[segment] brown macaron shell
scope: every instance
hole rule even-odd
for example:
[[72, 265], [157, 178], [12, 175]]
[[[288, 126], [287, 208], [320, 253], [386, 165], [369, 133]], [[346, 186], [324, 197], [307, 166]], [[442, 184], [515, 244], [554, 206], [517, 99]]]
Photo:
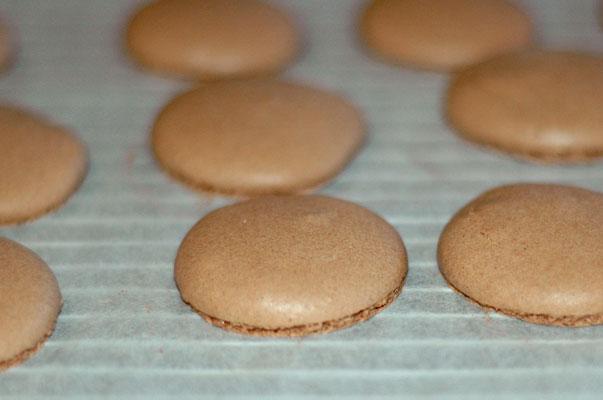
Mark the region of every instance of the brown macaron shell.
[[374, 213], [353, 203], [323, 196], [285, 196], [258, 198], [219, 209], [207, 215], [192, 228], [181, 245], [176, 258], [174, 274], [182, 299], [211, 324], [233, 332], [261, 336], [298, 336], [323, 333], [349, 326], [369, 318], [391, 303], [400, 293], [407, 271], [407, 255], [402, 240], [394, 228]]
[[497, 55], [530, 47], [532, 36], [532, 28], [528, 17], [513, 3], [503, 0], [373, 0], [363, 13], [360, 23], [361, 36], [369, 49], [388, 61], [430, 70], [447, 71], [480, 62]]
[[74, 135], [65, 129], [52, 124], [42, 118], [16, 108], [0, 105], [0, 193], [0, 225], [9, 225], [27, 222], [50, 212], [61, 206], [73, 193], [84, 179], [88, 164], [88, 155], [85, 145]]
[[570, 186], [538, 184], [518, 184], [495, 188], [481, 195], [461, 209], [446, 226], [440, 238], [438, 249], [438, 260], [441, 272], [452, 287], [469, 299], [484, 307], [533, 323], [566, 326], [582, 326], [603, 324], [603, 194]]
[[13, 241], [0, 237], [0, 371], [23, 362], [41, 348], [44, 343], [54, 330], [57, 318], [62, 306], [62, 300], [58, 284], [54, 275], [45, 262], [30, 250]]
[[449, 121], [462, 138], [533, 161], [562, 163], [571, 162], [586, 162], [603, 156], [603, 58], [592, 54], [555, 51], [536, 51], [502, 56], [468, 68], [460, 72], [454, 79], [449, 89], [446, 107]]
[[212, 83], [179, 96], [162, 110], [155, 123], [152, 135], [152, 147], [159, 164], [174, 177], [191, 187], [202, 191], [245, 196], [299, 193], [312, 189], [327, 182], [349, 162], [364, 141], [366, 135], [364, 121], [357, 110], [337, 95], [302, 85], [273, 80], [244, 80]]
[[160, 73], [185, 78], [192, 78], [205, 80], [271, 74], [279, 71], [296, 56], [300, 48], [300, 37], [292, 20], [284, 12], [269, 4], [255, 0], [159, 0], [144, 7], [135, 14], [128, 27], [126, 41], [129, 52], [139, 63]]

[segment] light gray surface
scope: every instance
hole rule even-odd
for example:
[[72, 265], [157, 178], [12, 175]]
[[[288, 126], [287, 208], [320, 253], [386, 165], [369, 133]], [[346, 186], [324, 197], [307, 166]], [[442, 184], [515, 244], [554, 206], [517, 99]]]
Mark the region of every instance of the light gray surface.
[[[306, 51], [285, 75], [347, 94], [364, 112], [372, 128], [369, 143], [347, 170], [320, 192], [358, 202], [381, 214], [401, 232], [410, 254], [410, 272], [402, 294], [388, 309], [367, 322], [332, 334], [293, 340], [247, 338], [209, 326], [181, 302], [172, 278], [172, 263], [178, 245], [189, 228], [208, 211], [233, 200], [200, 196], [171, 181], [154, 163], [148, 147], [149, 130], [158, 109], [188, 84], [154, 77], [135, 68], [122, 51], [122, 32], [127, 16], [140, 2], [117, 0], [1, 0], [0, 11], [18, 30], [21, 51], [14, 67], [0, 78], [0, 99], [32, 107], [75, 129], [91, 148], [91, 170], [83, 186], [61, 211], [24, 226], [0, 229], [0, 233], [31, 248], [49, 263], [60, 283], [65, 303], [56, 331], [42, 350], [26, 363], [0, 374], [0, 398], [195, 398], [200, 394], [266, 397], [286, 394], [296, 398], [315, 395], [364, 396], [479, 399], [542, 398], [603, 398], [603, 326], [575, 329], [539, 326], [492, 314], [488, 315], [450, 290], [439, 274], [434, 253], [440, 230], [456, 209], [482, 191], [498, 184], [520, 180], [562, 182], [603, 190], [603, 163], [586, 166], [543, 166], [524, 163], [462, 143], [445, 125], [439, 112], [447, 76], [394, 68], [372, 60], [357, 46], [354, 25], [360, 1], [280, 1], [304, 26], [308, 43]], [[539, 35], [546, 45], [603, 50], [603, 36], [597, 25], [593, 1], [537, 0], [523, 2], [537, 21]]]

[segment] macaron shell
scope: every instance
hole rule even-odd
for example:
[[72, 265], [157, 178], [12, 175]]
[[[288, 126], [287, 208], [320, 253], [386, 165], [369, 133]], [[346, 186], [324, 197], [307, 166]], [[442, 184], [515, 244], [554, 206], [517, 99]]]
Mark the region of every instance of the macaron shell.
[[358, 111], [341, 98], [328, 92], [300, 85], [272, 80], [253, 80], [214, 83], [199, 88], [178, 97], [162, 110], [153, 129], [153, 149], [158, 161], [170, 174], [194, 188], [205, 191], [239, 195], [276, 194], [299, 193], [315, 187], [328, 181], [346, 165], [363, 143], [365, 136], [365, 125]]
[[274, 73], [281, 69], [297, 55], [300, 45], [300, 38], [292, 20], [280, 10], [269, 4], [254, 0], [159, 0], [141, 9], [132, 19], [127, 30], [127, 46], [133, 57], [145, 66], [162, 73], [186, 78], [209, 79], [260, 75]]
[[35, 253], [13, 241], [0, 237], [0, 371], [23, 361], [40, 348], [42, 344], [52, 332], [62, 305], [62, 299], [55, 276], [45, 263]]
[[455, 77], [448, 92], [447, 107], [449, 121], [457, 130], [461, 136], [469, 140], [529, 159], [552, 162], [576, 162], [587, 161], [603, 156], [603, 84], [603, 58], [595, 55], [552, 51], [537, 51], [499, 57], [463, 70]]
[[450, 70], [483, 61], [493, 56], [526, 48], [532, 43], [532, 28], [528, 17], [512, 3], [504, 0], [375, 0], [369, 4], [362, 17], [360, 24], [361, 33], [366, 45], [378, 55], [390, 61], [432, 70]]
[[354, 325], [369, 319], [390, 305], [400, 295], [405, 278], [404, 278], [400, 286], [389, 293], [387, 297], [373, 305], [355, 313], [341, 318], [319, 322], [287, 327], [271, 328], [264, 328], [244, 323], [234, 323], [210, 316], [199, 310], [190, 303], [185, 302], [207, 322], [213, 325], [233, 333], [255, 336], [286, 337], [290, 337], [314, 335], [327, 333]]
[[82, 142], [69, 132], [27, 112], [6, 106], [0, 106], [0, 193], [0, 224], [12, 224], [26, 222], [54, 210], [64, 203], [75, 190], [84, 178], [88, 163], [87, 151]]
[[448, 224], [441, 235], [438, 250], [438, 261], [444, 277], [455, 289], [479, 304], [532, 322], [556, 325], [581, 326], [603, 323], [603, 223], [603, 194], [569, 186], [524, 184], [500, 187], [486, 192], [461, 209]]
[[220, 209], [206, 216], [193, 227], [182, 243], [175, 262], [175, 279], [183, 300], [205, 315], [235, 325], [275, 331], [289, 328], [288, 335], [302, 334], [315, 324], [349, 318], [365, 310], [388, 304], [397, 296], [407, 272], [407, 258], [404, 246], [396, 230], [375, 214], [359, 206], [340, 200], [322, 196], [292, 196], [259, 198]]

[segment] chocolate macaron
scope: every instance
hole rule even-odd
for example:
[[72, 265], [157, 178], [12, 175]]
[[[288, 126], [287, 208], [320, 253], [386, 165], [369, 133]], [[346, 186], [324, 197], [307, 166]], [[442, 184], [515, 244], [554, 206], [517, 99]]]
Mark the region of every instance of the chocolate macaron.
[[208, 80], [223, 78], [263, 75], [278, 72], [297, 55], [300, 45], [300, 36], [292, 20], [283, 12], [276, 7], [258, 0], [161, 0], [151, 3], [139, 10], [130, 22], [127, 31], [127, 47], [130, 53], [140, 64], [157, 72], [178, 77]]
[[353, 203], [324, 196], [284, 196], [258, 198], [219, 209], [202, 218], [189, 232], [181, 245], [176, 258], [174, 274], [182, 299], [211, 324], [236, 333], [261, 336], [299, 336], [324, 333], [349, 326], [368, 319], [389, 305], [400, 293], [407, 271], [407, 256], [403, 242], [394, 228], [374, 213]]
[[392, 62], [430, 70], [450, 70], [483, 61], [493, 56], [526, 48], [530, 45], [532, 38], [531, 24], [527, 16], [514, 4], [504, 0], [373, 0], [365, 10], [360, 23], [361, 35], [367, 47], [380, 57]]
[[502, 56], [462, 70], [454, 78], [448, 92], [446, 107], [449, 121], [461, 137], [473, 142], [529, 160], [563, 163], [572, 162], [587, 162], [603, 156], [603, 57], [594, 54], [554, 51], [535, 51]]
[[56, 278], [46, 263], [30, 250], [15, 242], [0, 236], [0, 371], [21, 363], [38, 351], [54, 331], [57, 318], [62, 306], [62, 299]]
[[0, 105], [0, 193], [0, 225], [8, 225], [26, 222], [48, 213], [61, 206], [75, 191], [84, 178], [87, 171], [88, 155], [85, 145], [73, 134], [66, 129], [55, 125], [40, 117], [33, 115], [26, 111], [7, 106]]
[[446, 226], [440, 238], [438, 250], [438, 259], [441, 272], [452, 287], [470, 300], [486, 308], [534, 323], [565, 326], [582, 326], [603, 324], [603, 194], [571, 186], [536, 184], [519, 184], [495, 188], [484, 193], [461, 209]]
[[275, 80], [240, 80], [211, 83], [178, 96], [161, 111], [154, 125], [152, 136], [152, 147], [159, 164], [173, 177], [193, 188], [203, 191], [245, 196], [298, 193], [313, 189], [327, 182], [348, 163], [363, 143], [366, 134], [364, 122], [358, 110], [341, 97], [332, 93], [302, 85]]

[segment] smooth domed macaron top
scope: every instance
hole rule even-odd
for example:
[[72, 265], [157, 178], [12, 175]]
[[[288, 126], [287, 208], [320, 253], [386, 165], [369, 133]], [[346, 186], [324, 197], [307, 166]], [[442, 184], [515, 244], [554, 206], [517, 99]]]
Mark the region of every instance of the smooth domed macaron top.
[[267, 74], [277, 72], [293, 59], [299, 51], [300, 37], [292, 20], [284, 12], [269, 4], [255, 0], [159, 0], [148, 5], [139, 10], [130, 22], [127, 32], [127, 43], [130, 53], [141, 63], [159, 72], [188, 78], [209, 79]]
[[454, 79], [449, 90], [447, 105], [450, 123], [466, 138], [527, 157], [559, 162], [586, 160], [603, 155], [603, 58], [596, 55], [556, 51], [538, 51], [502, 56], [463, 70]]
[[479, 62], [496, 55], [524, 48], [530, 45], [532, 34], [531, 24], [527, 16], [513, 4], [504, 0], [373, 0], [363, 14], [360, 27], [363, 38], [367, 45], [380, 56], [392, 61], [428, 69], [445, 70], [453, 69]]
[[153, 149], [160, 164], [175, 177], [196, 188], [230, 194], [280, 194], [295, 193], [313, 188], [327, 181], [344, 167], [364, 141], [365, 125], [358, 111], [337, 95], [302, 85], [273, 80], [250, 80], [212, 83], [179, 96], [163, 109], [157, 119], [153, 131]]
[[0, 105], [0, 194], [0, 224], [21, 223], [38, 217], [59, 207], [76, 189], [86, 173], [88, 157], [85, 145], [72, 134], [63, 128], [56, 126], [41, 118], [12, 107]]
[[264, 197], [222, 208], [207, 215], [190, 230], [179, 249], [175, 264], [175, 279], [183, 299], [202, 313], [225, 321], [269, 329], [284, 328], [339, 319], [361, 311], [379, 302], [401, 286], [407, 271], [407, 260], [405, 248], [395, 229], [377, 215], [362, 207], [342, 200], [321, 196], [291, 196], [287, 197]]
[[[0, 237], [0, 370], [3, 369], [3, 364], [29, 350], [33, 350], [50, 335], [54, 328], [62, 303], [61, 296], [56, 278], [45, 262], [30, 250], [13, 241]], [[18, 362], [23, 360], [12, 360]]]
[[454, 216], [441, 235], [438, 251], [440, 269], [449, 283], [462, 293], [483, 305], [520, 314], [546, 315], [557, 318], [568, 317], [599, 316], [600, 324], [603, 319], [603, 194], [570, 186], [529, 184], [520, 184], [500, 187], [486, 192], [469, 203]]

